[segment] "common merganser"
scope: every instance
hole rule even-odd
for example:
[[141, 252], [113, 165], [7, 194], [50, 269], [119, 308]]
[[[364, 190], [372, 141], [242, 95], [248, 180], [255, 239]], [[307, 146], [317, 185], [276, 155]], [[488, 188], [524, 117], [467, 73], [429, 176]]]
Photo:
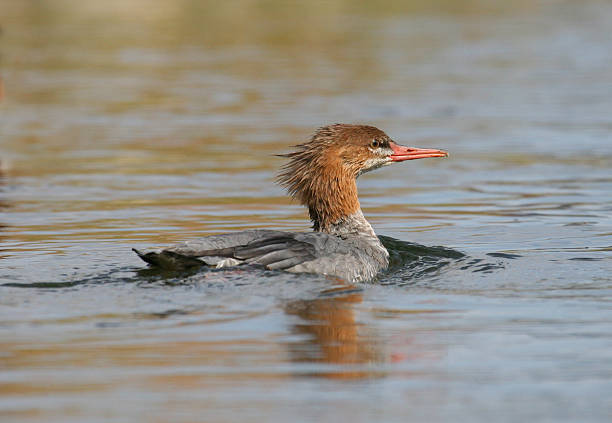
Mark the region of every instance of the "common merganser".
[[277, 182], [286, 189], [292, 197], [308, 208], [314, 231], [309, 233], [296, 233], [271, 230], [253, 230], [210, 236], [178, 244], [167, 248], [141, 252], [133, 249], [145, 262], [162, 268], [184, 268], [207, 265], [219, 268], [244, 264], [261, 265], [268, 269], [292, 272], [321, 274], [353, 283], [371, 280], [389, 265], [389, 254], [362, 213], [357, 193], [356, 178], [363, 173], [397, 162], [434, 157], [445, 157], [449, 154], [443, 150], [406, 147], [397, 144], [381, 130], [372, 126], [345, 124], [335, 124], [319, 128], [309, 141], [296, 146], [297, 151], [280, 156], [290, 158], [277, 177]]

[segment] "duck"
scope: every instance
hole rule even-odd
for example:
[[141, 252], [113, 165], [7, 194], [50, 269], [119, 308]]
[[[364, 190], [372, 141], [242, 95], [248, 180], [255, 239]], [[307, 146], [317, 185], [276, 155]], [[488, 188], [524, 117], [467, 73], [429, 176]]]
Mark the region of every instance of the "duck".
[[389, 267], [389, 254], [361, 210], [356, 181], [360, 175], [388, 165], [417, 159], [449, 157], [445, 150], [409, 147], [398, 144], [383, 131], [373, 126], [356, 124], [333, 124], [319, 128], [307, 142], [295, 146], [295, 151], [280, 156], [288, 159], [279, 172], [276, 181], [287, 190], [289, 195], [307, 208], [312, 225], [312, 232], [293, 232], [259, 229], [207, 236], [166, 247], [144, 250], [132, 249], [140, 258], [153, 267], [168, 269], [184, 269], [203, 266], [222, 268], [250, 265], [262, 267], [266, 269], [296, 273], [317, 274], [349, 283], [368, 282]]

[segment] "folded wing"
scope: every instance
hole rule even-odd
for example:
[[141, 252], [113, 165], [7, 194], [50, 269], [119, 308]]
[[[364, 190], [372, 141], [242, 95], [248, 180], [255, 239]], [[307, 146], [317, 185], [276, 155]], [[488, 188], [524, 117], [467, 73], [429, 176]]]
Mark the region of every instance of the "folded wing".
[[304, 240], [295, 239], [297, 234], [268, 230], [251, 230], [235, 233], [209, 236], [197, 240], [185, 242], [162, 250], [144, 251], [134, 250], [144, 261], [155, 266], [168, 269], [182, 269], [206, 265], [222, 267], [244, 263], [262, 265], [269, 269], [284, 270], [313, 259], [316, 257], [316, 249], [314, 245]]

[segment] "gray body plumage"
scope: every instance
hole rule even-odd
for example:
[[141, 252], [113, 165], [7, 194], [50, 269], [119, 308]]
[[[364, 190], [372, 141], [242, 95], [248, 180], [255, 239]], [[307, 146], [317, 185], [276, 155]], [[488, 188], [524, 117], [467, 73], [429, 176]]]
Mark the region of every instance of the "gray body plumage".
[[272, 270], [280, 270], [297, 273], [315, 273], [337, 278], [350, 282], [357, 282], [370, 280], [380, 271], [388, 267], [388, 253], [375, 235], [367, 235], [351, 232], [338, 235], [318, 232], [306, 233], [293, 233], [269, 230], [250, 230], [243, 232], [215, 235], [181, 243], [162, 250], [136, 251], [143, 260], [158, 267], [171, 268], [182, 268], [205, 264], [210, 266], [221, 267], [243, 264], [260, 265]]

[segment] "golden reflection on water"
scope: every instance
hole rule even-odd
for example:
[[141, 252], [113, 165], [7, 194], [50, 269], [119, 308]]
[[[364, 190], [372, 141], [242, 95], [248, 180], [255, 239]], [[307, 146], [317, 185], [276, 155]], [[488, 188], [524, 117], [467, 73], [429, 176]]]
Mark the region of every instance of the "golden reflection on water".
[[[128, 333], [121, 335], [121, 325], [143, 319], [153, 321], [163, 316], [132, 316], [111, 314], [75, 317], [50, 321], [28, 322], [53, 328], [57, 325], [80, 325], [106, 321], [107, 333], [101, 337], [80, 332], [73, 340], [22, 340], [18, 342], [0, 342], [0, 347], [4, 353], [1, 363], [2, 367], [18, 373], [40, 370], [42, 380], [49, 378], [53, 383], [26, 381], [0, 383], [0, 392], [6, 396], [99, 392], [111, 390], [121, 386], [140, 386], [163, 392], [170, 388], [182, 390], [212, 388], [222, 381], [226, 383], [243, 380], [282, 380], [291, 375], [268, 366], [286, 360], [284, 348], [289, 348], [289, 359], [296, 363], [317, 363], [331, 366], [308, 371], [309, 375], [335, 379], [371, 378], [384, 376], [384, 372], [367, 370], [367, 364], [383, 363], [385, 358], [374, 342], [375, 337], [367, 336], [355, 318], [354, 305], [362, 302], [362, 294], [353, 287], [338, 287], [321, 293], [325, 298], [289, 302], [285, 307], [286, 314], [300, 318], [300, 322], [293, 326], [293, 333], [308, 336], [306, 340], [281, 346], [270, 339], [249, 338], [213, 341], [185, 340], [183, 336], [169, 332], [159, 341], [151, 340], [147, 334]], [[221, 334], [214, 327], [217, 322], [208, 320], [204, 312], [205, 322], [192, 322], [211, 338]], [[242, 372], [229, 371], [234, 365], [253, 362], [253, 367]], [[69, 375], [91, 370], [90, 377], [74, 378]], [[198, 317], [199, 312], [186, 314], [192, 319]], [[122, 376], [121, 368], [128, 372]]]
[[[244, 382], [255, 383], [259, 380], [273, 383], [287, 379], [292, 374], [274, 369], [274, 364], [287, 360], [284, 348], [288, 348], [289, 359], [297, 364], [310, 362], [324, 365], [308, 371], [308, 375], [334, 379], [359, 379], [385, 376], [383, 372], [367, 370], [367, 364], [383, 363], [384, 357], [373, 341], [374, 337], [366, 335], [355, 318], [354, 305], [362, 302], [362, 294], [353, 287], [338, 287], [321, 293], [325, 298], [289, 302], [285, 307], [286, 314], [300, 318], [300, 322], [294, 325], [292, 331], [308, 339], [282, 346], [268, 339], [195, 340], [185, 340], [183, 336], [169, 332], [159, 341], [152, 340], [146, 333], [121, 335], [121, 324], [142, 319], [153, 321], [163, 316], [97, 315], [28, 323], [54, 327], [58, 325], [79, 325], [106, 321], [107, 332], [101, 337], [81, 332], [71, 340], [22, 340], [18, 342], [0, 342], [0, 347], [4, 354], [0, 362], [2, 367], [16, 374], [40, 371], [37, 381], [24, 380], [0, 383], [0, 392], [5, 398], [42, 395], [83, 395], [94, 392], [103, 395], [116, 389], [136, 388], [156, 392], [203, 390], [218, 389], [219, 385]], [[204, 324], [193, 322], [208, 338], [222, 335], [215, 327], [215, 321], [208, 321]], [[230, 370], [240, 364], [249, 368], [236, 373]], [[198, 317], [199, 312], [186, 314], [192, 319]], [[303, 376], [303, 370], [298, 366], [296, 370]], [[200, 317], [207, 319], [205, 312]]]
[[349, 369], [340, 367], [328, 373], [324, 373], [319, 376], [341, 379], [352, 379], [376, 376], [376, 372], [363, 370], [363, 366], [356, 366], [360, 370], [350, 370], [350, 365], [363, 365], [369, 363], [382, 362], [382, 353], [377, 351], [372, 339], [360, 332], [360, 325], [356, 320], [353, 305], [362, 302], [362, 294], [350, 286], [343, 286], [324, 291], [320, 295], [328, 297], [311, 300], [301, 300], [288, 303], [284, 310], [289, 314], [301, 317], [301, 322], [294, 325], [293, 331], [297, 334], [308, 335], [308, 339], [303, 342], [291, 345], [291, 352], [292, 360], [299, 362], [315, 362], [341, 366], [349, 364]]

